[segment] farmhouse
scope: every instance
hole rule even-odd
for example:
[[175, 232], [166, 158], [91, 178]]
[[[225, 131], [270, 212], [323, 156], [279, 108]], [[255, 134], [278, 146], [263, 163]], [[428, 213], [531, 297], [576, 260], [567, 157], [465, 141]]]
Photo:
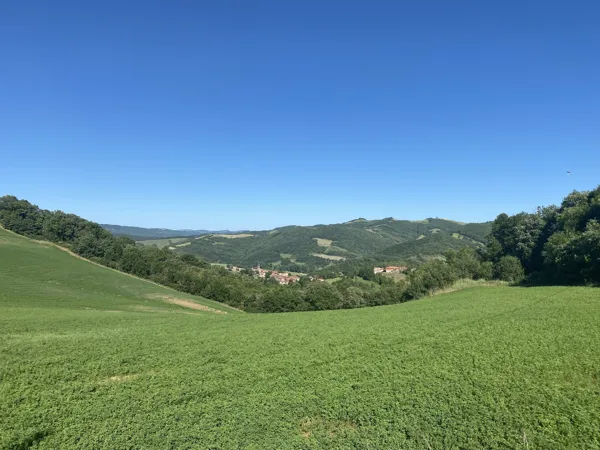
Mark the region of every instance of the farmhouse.
[[265, 278], [268, 271], [269, 273], [270, 271], [269, 271], [259, 267], [252, 270], [257, 274], [259, 278]]
[[297, 282], [299, 280], [298, 276], [289, 275], [288, 273], [282, 273], [274, 271], [271, 275], [271, 278], [274, 279], [283, 285]]
[[280, 284], [284, 285], [294, 283], [299, 281], [300, 277], [293, 275], [288, 274], [290, 273], [284, 272], [280, 272], [276, 270], [267, 270], [263, 269], [259, 266], [252, 269], [255, 274], [260, 278], [266, 278], [266, 274], [269, 272], [271, 274], [270, 277], [275, 280]]
[[404, 272], [409, 269], [408, 268], [407, 266], [388, 266], [385, 268], [385, 272], [388, 273], [400, 273]]
[[402, 273], [408, 270], [408, 266], [386, 266], [385, 268], [381, 267], [374, 267], [374, 272], [375, 274], [382, 273]]
[[315, 276], [309, 276], [310, 281], [314, 281], [325, 282], [325, 280], [322, 276], [318, 276], [314, 277]]

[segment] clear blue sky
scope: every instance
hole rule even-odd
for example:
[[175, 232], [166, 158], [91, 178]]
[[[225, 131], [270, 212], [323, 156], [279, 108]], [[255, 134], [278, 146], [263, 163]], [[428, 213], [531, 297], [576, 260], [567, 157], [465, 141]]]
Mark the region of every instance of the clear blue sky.
[[61, 209], [98, 222], [171, 228], [252, 229], [285, 225], [341, 222], [358, 217], [420, 219], [431, 215], [473, 222], [493, 219], [499, 212], [513, 213], [556, 202], [573, 189], [593, 189], [600, 181], [600, 1], [312, 1], [159, 1], [135, 0], [67, 1], [3, 0], [0, 5], [0, 194], [14, 194], [48, 209]]

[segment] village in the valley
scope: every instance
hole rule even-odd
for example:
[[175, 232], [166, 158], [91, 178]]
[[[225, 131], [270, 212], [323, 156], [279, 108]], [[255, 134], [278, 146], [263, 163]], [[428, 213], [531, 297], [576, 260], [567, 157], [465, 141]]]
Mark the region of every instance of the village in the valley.
[[[259, 265], [250, 269], [255, 275], [262, 279], [269, 278], [274, 280], [283, 285], [293, 284], [300, 280], [300, 276], [291, 274], [288, 272], [282, 272], [275, 270], [269, 270], [261, 268]], [[374, 274], [395, 273], [403, 273], [408, 270], [408, 266], [388, 266], [384, 267], [374, 267]], [[242, 272], [244, 269], [240, 267], [229, 265], [231, 266], [227, 266], [228, 270], [235, 272]], [[318, 276], [307, 276], [312, 281], [325, 281], [324, 277]]]
[[374, 272], [375, 274], [388, 273], [402, 273], [408, 270], [408, 266], [388, 266], [384, 267], [374, 267]]
[[[254, 274], [260, 278], [269, 278], [275, 280], [282, 285], [292, 284], [300, 280], [300, 276], [291, 274], [287, 272], [280, 272], [276, 270], [269, 270], [261, 268], [259, 264], [257, 267], [250, 269]], [[243, 268], [235, 266], [228, 266], [228, 269], [233, 272], [242, 272]], [[320, 277], [312, 277], [311, 275], [310, 279], [313, 280], [313, 279], [321, 281], [321, 280], [325, 281]]]

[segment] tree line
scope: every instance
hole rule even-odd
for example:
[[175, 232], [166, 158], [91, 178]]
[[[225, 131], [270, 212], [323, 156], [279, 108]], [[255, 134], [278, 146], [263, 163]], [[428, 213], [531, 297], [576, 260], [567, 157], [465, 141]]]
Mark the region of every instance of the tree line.
[[504, 213], [497, 216], [492, 225], [492, 229], [486, 240], [486, 247], [478, 250], [468, 248], [445, 252], [443, 260], [434, 260], [419, 266], [408, 275], [406, 297], [417, 298], [450, 286], [459, 279], [494, 279], [529, 285], [548, 284], [600, 284], [600, 186], [594, 190], [581, 192], [575, 191], [565, 197], [559, 206], [538, 207], [535, 213], [521, 213], [510, 216]]
[[495, 263], [508, 257], [518, 260], [522, 267], [528, 282], [534, 284], [591, 284], [600, 283], [600, 186], [591, 191], [575, 191], [565, 197], [559, 206], [539, 207], [535, 213], [521, 213], [511, 216], [500, 214], [493, 223], [492, 231], [487, 240], [487, 259]]

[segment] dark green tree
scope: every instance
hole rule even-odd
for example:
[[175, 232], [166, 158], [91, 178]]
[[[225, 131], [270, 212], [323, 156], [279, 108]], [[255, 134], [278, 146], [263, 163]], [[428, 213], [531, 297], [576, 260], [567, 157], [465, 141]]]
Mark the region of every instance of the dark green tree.
[[494, 277], [499, 280], [516, 283], [521, 281], [524, 277], [524, 270], [520, 261], [517, 257], [508, 255], [500, 258], [494, 265]]

